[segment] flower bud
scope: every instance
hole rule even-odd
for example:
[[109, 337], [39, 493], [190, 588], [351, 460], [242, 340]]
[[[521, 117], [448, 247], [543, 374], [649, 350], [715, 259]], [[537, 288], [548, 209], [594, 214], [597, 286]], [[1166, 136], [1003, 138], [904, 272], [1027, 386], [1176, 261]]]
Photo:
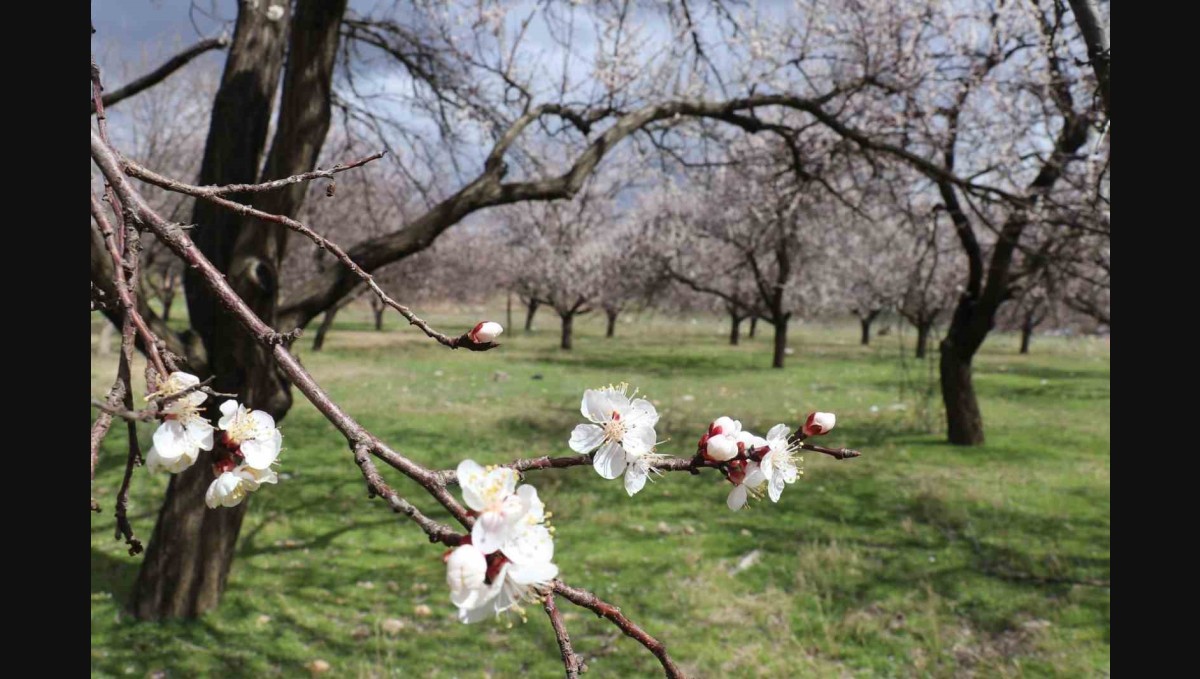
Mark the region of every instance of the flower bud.
[[834, 428], [836, 419], [835, 413], [815, 412], [809, 415], [803, 428], [804, 433], [809, 436], [813, 436], [826, 434]]
[[709, 438], [706, 448], [705, 455], [710, 460], [721, 462], [727, 461], [737, 457], [739, 450], [735, 437], [727, 434], [718, 434]]
[[485, 321], [476, 325], [468, 334], [471, 341], [477, 344], [484, 344], [493, 342], [503, 331], [503, 327], [498, 323], [490, 321]]
[[709, 434], [713, 436], [720, 434], [733, 434], [740, 430], [740, 423], [727, 416], [723, 416], [718, 418], [710, 425]]
[[480, 551], [472, 545], [461, 545], [453, 550], [446, 559], [447, 571], [447, 583], [453, 593], [458, 593], [481, 587], [484, 583], [488, 567], [486, 559]]

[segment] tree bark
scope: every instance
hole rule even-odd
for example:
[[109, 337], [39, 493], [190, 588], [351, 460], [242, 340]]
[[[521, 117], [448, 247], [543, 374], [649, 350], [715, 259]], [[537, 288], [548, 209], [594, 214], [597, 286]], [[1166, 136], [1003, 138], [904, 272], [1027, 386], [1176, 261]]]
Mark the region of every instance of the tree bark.
[[326, 311], [315, 335], [312, 347], [312, 351], [321, 351], [323, 347], [326, 336], [333, 323], [334, 319], [341, 307], [336, 306]]
[[524, 325], [524, 330], [526, 333], [531, 332], [534, 316], [540, 304], [537, 300], [531, 299], [526, 304], [527, 310]]
[[511, 330], [513, 328], [512, 305], [512, 293], [510, 289], [507, 295], [506, 306], [506, 323], [505, 328]]
[[742, 317], [731, 313], [730, 315], [731, 323], [731, 327], [729, 341], [731, 345], [735, 346], [739, 345], [740, 339], [740, 328], [742, 321]]
[[932, 327], [932, 322], [921, 322], [916, 325], [917, 329], [917, 340], [915, 354], [916, 359], [925, 359], [927, 352], [928, 341]]
[[1022, 324], [1021, 333], [1021, 340], [1019, 353], [1025, 355], [1029, 353], [1030, 343], [1034, 328], [1033, 327], [1033, 323], [1028, 319]]
[[940, 378], [944, 404], [946, 410], [949, 442], [956, 445], [980, 445], [984, 443], [983, 423], [972, 380], [972, 354], [960, 355], [949, 336], [940, 343]]
[[575, 314], [569, 312], [564, 314], [560, 314], [561, 318], [561, 337], [560, 348], [563, 350], [572, 350], [573, 328], [573, 323]]
[[750, 316], [750, 325], [748, 335], [749, 339], [754, 339], [756, 336], [756, 331], [757, 325], [759, 318], [755, 315]]
[[[199, 184], [247, 183], [284, 177], [313, 169], [328, 128], [332, 71], [344, 1], [299, 0], [294, 20], [288, 16], [289, 3], [281, 3], [285, 16], [272, 22], [262, 11], [239, 7], [237, 24], [221, 84], [215, 99]], [[232, 508], [206, 509], [204, 495], [213, 478], [209, 454], [202, 453], [195, 466], [172, 477], [132, 596], [131, 607], [136, 618], [151, 619], [198, 616], [218, 605], [231, 567], [237, 538], [249, 501]], [[242, 402], [282, 419], [291, 404], [290, 389], [270, 357], [223, 309], [194, 271], [186, 270], [185, 288], [191, 324], [205, 347], [215, 390], [238, 393]], [[206, 201], [196, 200], [192, 221], [200, 226], [194, 235], [198, 247], [228, 278], [239, 295], [268, 323], [275, 322], [278, 270], [284, 251], [286, 228], [272, 224], [254, 224]], [[297, 185], [253, 196], [254, 207], [293, 217], [304, 200], [305, 186]], [[290, 25], [290, 50], [275, 137], [261, 177], [258, 171], [283, 64], [284, 41]], [[210, 416], [215, 416], [218, 399], [210, 399]]]
[[786, 316], [773, 322], [774, 328], [774, 350], [772, 368], [783, 369], [786, 354], [789, 317]]
[[606, 338], [614, 338], [616, 322], [620, 311], [614, 311], [606, 309], [605, 311], [607, 320], [606, 333]]
[[[868, 311], [865, 315], [859, 315], [861, 330], [861, 345], [869, 345], [870, 341], [870, 329], [873, 322], [879, 315], [883, 311], [878, 309], [873, 309]], [[859, 313], [856, 309], [855, 314], [858, 315]]]

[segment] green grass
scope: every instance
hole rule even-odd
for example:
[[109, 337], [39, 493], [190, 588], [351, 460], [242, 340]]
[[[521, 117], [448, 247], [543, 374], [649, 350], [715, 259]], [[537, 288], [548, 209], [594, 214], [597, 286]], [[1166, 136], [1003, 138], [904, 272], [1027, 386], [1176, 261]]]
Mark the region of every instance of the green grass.
[[[929, 391], [929, 365], [902, 357], [895, 333], [859, 347], [855, 325], [796, 325], [786, 370], [770, 370], [770, 326], [755, 339], [730, 348], [721, 319], [644, 318], [619, 325], [616, 339], [604, 340], [601, 317], [578, 323], [575, 351], [559, 352], [553, 315], [541, 313], [531, 336], [509, 329], [501, 349], [483, 354], [446, 351], [390, 318], [385, 333], [371, 331], [365, 307], [344, 311], [322, 353], [300, 349], [305, 364], [349, 412], [402, 452], [432, 467], [447, 468], [468, 456], [486, 464], [542, 454], [564, 454], [583, 389], [625, 380], [658, 404], [663, 451], [688, 456], [707, 422], [728, 413], [758, 432], [818, 409], [837, 412], [838, 427], [823, 443], [862, 449], [864, 457], [844, 462], [807, 454], [804, 475], [774, 506], [767, 502], [734, 515], [723, 504], [729, 487], [716, 473], [667, 475], [631, 500], [619, 481], [606, 482], [587, 467], [529, 474], [555, 516], [558, 564], [566, 581], [595, 591], [663, 641], [690, 676], [988, 676], [1095, 675], [1109, 670], [1109, 351], [1103, 340], [1036, 337], [1031, 356], [1017, 356], [1015, 336], [995, 335], [976, 360], [976, 379], [989, 443], [976, 449], [943, 444], [939, 396]], [[123, 465], [121, 433], [107, 440], [92, 493], [106, 508], [92, 519], [92, 668], [96, 676], [297, 676], [316, 658], [330, 663], [329, 677], [556, 677], [563, 673], [553, 635], [541, 610], [530, 609], [528, 623], [460, 625], [448, 600], [441, 550], [367, 494], [342, 438], [300, 395], [284, 423], [283, 482], [253, 495], [224, 601], [218, 610], [193, 623], [140, 624], [121, 611], [139, 563], [113, 537], [112, 504]], [[575, 645], [595, 677], [655, 676], [661, 672], [653, 656], [604, 621], [561, 600]], [[131, 494], [134, 529], [148, 538], [167, 478], [137, 472]], [[112, 354], [93, 358], [93, 395], [103, 395], [116, 365]], [[445, 330], [467, 327], [486, 310], [430, 315]], [[431, 500], [394, 473], [391, 483], [439, 519]], [[734, 577], [729, 571], [751, 553], [758, 560]]]

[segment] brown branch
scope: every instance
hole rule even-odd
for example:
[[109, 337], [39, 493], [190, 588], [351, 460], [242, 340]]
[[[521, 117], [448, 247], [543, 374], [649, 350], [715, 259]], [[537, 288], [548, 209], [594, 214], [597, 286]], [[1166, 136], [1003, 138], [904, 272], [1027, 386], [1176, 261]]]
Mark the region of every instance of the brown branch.
[[831, 456], [837, 460], [850, 459], [860, 457], [862, 453], [856, 450], [844, 448], [834, 449], [807, 443], [803, 443], [800, 447], [804, 450], [808, 450], [825, 454]]
[[[98, 460], [100, 447], [111, 426], [113, 414], [103, 409], [93, 424], [90, 437], [91, 477], [93, 481]], [[115, 410], [124, 399], [125, 384], [118, 375], [106, 396], [104, 405]]]
[[[144, 550], [140, 541], [135, 535], [128, 517], [128, 496], [133, 469], [142, 462], [138, 441], [135, 421], [129, 420], [127, 424], [128, 452], [123, 480], [116, 499], [115, 512], [116, 525], [114, 532], [115, 539], [124, 538], [129, 548], [129, 556], [134, 556]], [[135, 331], [131, 317], [127, 315], [122, 332], [122, 351], [118, 369], [118, 378], [124, 386], [123, 400], [126, 410], [132, 410], [131, 366]]]
[[[197, 57], [206, 52], [213, 49], [222, 49], [228, 46], [230, 41], [227, 37], [222, 36], [218, 38], [212, 38], [200, 41], [167, 61], [155, 70], [107, 94], [103, 94], [100, 110], [133, 96], [159, 83]], [[99, 108], [93, 100], [91, 114], [96, 114]]]
[[559, 580], [555, 580], [552, 590], [578, 606], [588, 609], [612, 622], [626, 635], [636, 640], [658, 658], [668, 678], [681, 678], [685, 676], [671, 659], [666, 650], [665, 644], [651, 636], [621, 613], [618, 608], [601, 600], [594, 594], [589, 591], [569, 586]]
[[[129, 283], [136, 277], [130, 269], [130, 264], [124, 263], [116, 235], [108, 221], [98, 200], [91, 194], [90, 207], [92, 216], [103, 235], [105, 243], [113, 260], [113, 283], [119, 299], [125, 311], [125, 318], [131, 321], [142, 338], [145, 351], [154, 366], [164, 378], [168, 373], [162, 357], [158, 350], [156, 340], [139, 313], [132, 289]], [[132, 253], [132, 260], [136, 265], [136, 253]]]
[[562, 615], [555, 603], [555, 596], [553, 592], [548, 592], [545, 597], [543, 606], [552, 624], [563, 660], [567, 679], [577, 679], [584, 668], [583, 660], [573, 649]]
[[462, 536], [450, 527], [430, 519], [424, 515], [413, 505], [396, 494], [385, 482], [370, 458], [371, 448], [365, 445], [360, 445], [355, 448], [355, 460], [361, 470], [368, 487], [369, 497], [379, 496], [384, 498], [393, 511], [404, 514], [418, 524], [432, 542], [439, 542], [452, 547], [461, 544]]
[[[255, 193], [269, 191], [320, 178], [332, 179], [336, 174], [363, 166], [384, 156], [387, 151], [381, 151], [346, 164], [339, 163], [329, 170], [318, 169], [284, 178], [256, 184], [232, 184], [221, 186], [190, 186], [176, 182], [170, 187], [163, 187], [190, 195], [202, 197], [218, 196], [234, 193]], [[189, 191], [184, 191], [185, 186]]]
[[[370, 289], [388, 306], [394, 309], [412, 325], [416, 326], [429, 337], [451, 349], [464, 348], [474, 351], [484, 351], [496, 347], [497, 343], [476, 343], [465, 333], [455, 338], [441, 333], [390, 296], [379, 286], [374, 277], [361, 268], [340, 246], [298, 221], [285, 216], [268, 213], [255, 208], [220, 196], [228, 187], [196, 187], [160, 175], [128, 159], [120, 159], [121, 168], [129, 175], [165, 189], [205, 199], [239, 214], [252, 216], [265, 221], [283, 225], [309, 238], [320, 248], [332, 252], [348, 269], [365, 282]], [[360, 165], [383, 155], [377, 154], [371, 158], [356, 162]], [[262, 185], [230, 185], [235, 187], [244, 186], [267, 186], [278, 182], [269, 182]], [[279, 180], [281, 186], [293, 182], [289, 179]]]

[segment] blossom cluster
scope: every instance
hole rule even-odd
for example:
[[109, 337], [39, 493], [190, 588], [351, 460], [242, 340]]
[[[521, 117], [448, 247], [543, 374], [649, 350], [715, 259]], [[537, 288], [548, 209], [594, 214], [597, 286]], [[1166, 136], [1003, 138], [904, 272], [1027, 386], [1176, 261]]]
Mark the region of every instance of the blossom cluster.
[[[658, 414], [652, 403], [629, 394], [626, 384], [585, 391], [581, 405], [581, 414], [590, 421], [575, 427], [568, 442], [571, 449], [579, 453], [592, 453], [593, 468], [605, 479], [616, 479], [624, 474], [626, 491], [631, 496], [642, 490], [651, 471], [660, 473], [656, 466], [665, 457], [655, 452]], [[790, 429], [782, 423], [772, 427], [764, 438], [743, 429], [740, 422], [729, 417], [720, 417], [712, 423], [699, 441], [697, 455], [710, 462], [717, 462], [734, 487], [726, 502], [734, 512], [744, 507], [751, 496], [760, 497], [764, 484], [772, 501], [777, 503], [785, 485], [794, 483], [801, 472], [798, 466], [804, 460], [795, 454], [800, 445], [792, 440]], [[836, 419], [834, 414], [817, 412], [809, 416], [803, 428], [804, 436], [823, 435], [832, 429]]]
[[[786, 484], [794, 483], [802, 472], [799, 468], [804, 459], [796, 454], [800, 448], [799, 443], [792, 440], [790, 428], [782, 423], [772, 426], [764, 439], [743, 428], [741, 422], [723, 415], [713, 421], [698, 443], [697, 455], [708, 461], [720, 463], [727, 478], [734, 486], [727, 499], [727, 506], [734, 511], [744, 508], [751, 497], [761, 497], [764, 484], [773, 503], [778, 501]], [[833, 428], [836, 419], [833, 413], [811, 413], [802, 429], [806, 436], [824, 434]]]
[[[447, 583], [460, 620], [468, 624], [512, 610], [524, 616], [522, 601], [534, 601], [559, 573], [554, 557], [553, 529], [547, 523], [549, 516], [532, 485], [518, 486], [519, 472], [507, 467], [485, 467], [466, 459], [456, 469], [464, 501], [475, 518], [470, 535], [460, 538], [457, 546], [446, 553]], [[574, 452], [591, 455], [592, 466], [603, 478], [611, 480], [624, 476], [625, 489], [631, 497], [643, 489], [651, 471], [661, 473], [659, 467], [666, 457], [656, 452], [659, 414], [652, 403], [630, 392], [625, 383], [585, 391], [579, 411], [589, 422], [575, 426], [567, 443]], [[739, 421], [723, 416], [713, 421], [699, 441], [696, 460], [718, 467], [734, 487], [726, 502], [734, 512], [746, 506], [750, 497], [762, 497], [764, 487], [771, 500], [777, 503], [785, 486], [797, 480], [803, 460], [797, 455], [804, 437], [825, 434], [835, 426], [834, 414], [817, 412], [810, 415], [802, 428], [802, 436], [792, 437], [789, 427], [778, 423], [762, 438], [744, 429]]]
[[235, 506], [241, 503], [247, 494], [256, 490], [263, 484], [276, 484], [278, 479], [272, 467], [282, 450], [282, 436], [270, 414], [259, 410], [251, 410], [231, 398], [220, 405], [221, 416], [215, 428], [202, 414], [201, 407], [209, 395], [195, 388], [201, 383], [198, 377], [184, 372], [173, 372], [149, 398], [160, 397], [166, 402], [161, 411], [162, 422], [152, 437], [153, 444], [146, 456], [147, 470], [179, 473], [191, 467], [197, 461], [200, 450], [213, 451], [215, 431], [220, 430], [220, 449], [214, 455], [213, 471], [215, 478], [206, 492], [205, 502], [210, 508]]
[[526, 484], [517, 487], [518, 472], [506, 467], [483, 467], [470, 459], [458, 464], [457, 475], [465, 503], [476, 517], [470, 536], [463, 537], [461, 544], [446, 554], [447, 583], [451, 591], [451, 600], [458, 609], [459, 619], [465, 623], [476, 622], [511, 610], [525, 617], [521, 601], [532, 601], [536, 592], [548, 586], [558, 573], [558, 568], [552, 561], [554, 553], [553, 530], [547, 522], [550, 517], [533, 486]]

